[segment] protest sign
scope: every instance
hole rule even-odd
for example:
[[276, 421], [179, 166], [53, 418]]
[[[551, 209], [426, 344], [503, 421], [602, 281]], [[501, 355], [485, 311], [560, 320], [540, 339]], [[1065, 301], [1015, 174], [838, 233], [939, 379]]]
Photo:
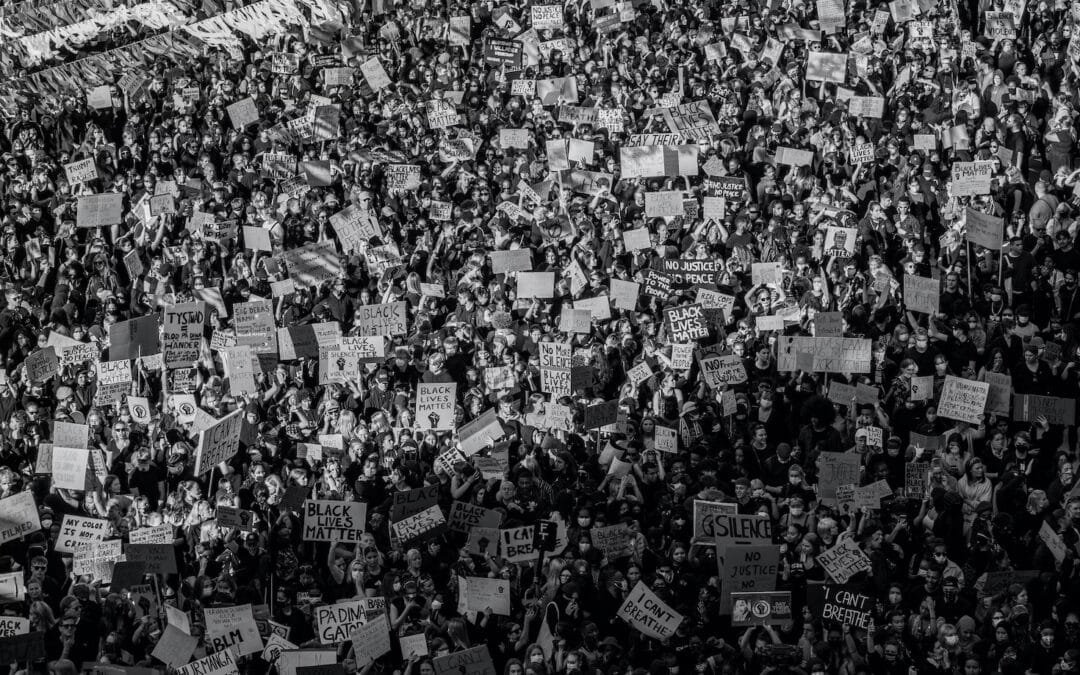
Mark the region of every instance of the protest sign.
[[415, 416], [415, 427], [420, 430], [449, 430], [454, 428], [455, 424], [454, 412], [455, 408], [457, 383], [418, 383]]
[[663, 109], [663, 116], [671, 132], [678, 134], [681, 139], [692, 139], [705, 138], [721, 132], [719, 125], [707, 101], [701, 100]]
[[375, 92], [379, 92], [382, 89], [391, 85], [391, 81], [385, 69], [381, 63], [378, 57], [373, 57], [360, 64], [360, 69], [368, 86]]
[[[358, 666], [366, 666], [389, 652], [392, 648], [390, 637], [389, 617], [383, 613], [374, 617], [369, 621], [357, 627], [351, 634], [355, 660]], [[319, 675], [315, 673], [306, 673], [304, 669], [298, 669], [297, 675]], [[338, 675], [344, 675], [344, 670]]]
[[388, 303], [367, 305], [360, 305], [356, 307], [356, 324], [361, 335], [379, 335], [396, 336], [406, 334], [408, 330], [407, 323], [407, 311], [405, 302]]
[[244, 656], [263, 650], [263, 642], [255, 622], [251, 603], [228, 607], [204, 607], [205, 629], [208, 651], [215, 653], [223, 651], [232, 651], [235, 656]]
[[443, 533], [446, 529], [446, 520], [439, 506], [431, 506], [400, 521], [393, 522], [392, 532], [402, 544], [408, 544], [425, 539], [436, 537]]
[[708, 336], [709, 332], [702, 306], [696, 303], [672, 308], [665, 309], [664, 317], [673, 342], [684, 343], [691, 342]]
[[220, 463], [233, 457], [237, 451], [239, 446], [240, 433], [243, 420], [242, 414], [243, 410], [239, 409], [219, 420], [212, 426], [200, 432], [198, 452], [196, 456], [195, 475], [201, 475], [207, 472]]
[[807, 604], [814, 615], [825, 621], [830, 621], [865, 630], [871, 625], [874, 603], [871, 597], [858, 592], [852, 587], [834, 584], [812, 584], [807, 587]]
[[102, 519], [89, 518], [65, 514], [62, 521], [60, 535], [55, 544], [55, 551], [66, 553], [74, 553], [79, 546], [85, 544], [91, 544], [102, 541], [109, 531], [109, 521]]
[[925, 497], [931, 466], [931, 462], [913, 462], [905, 464], [905, 496], [909, 499], [922, 499]]
[[[112, 324], [109, 329], [109, 342], [108, 351], [110, 360], [114, 361], [131, 360], [159, 353], [160, 349], [158, 326], [158, 321], [156, 315], [150, 315]], [[128, 379], [130, 383], [130, 374]]]
[[498, 528], [502, 521], [502, 513], [496, 510], [485, 508], [477, 505], [455, 500], [451, 507], [448, 522], [448, 530], [467, 534], [472, 527]]
[[681, 191], [651, 191], [645, 193], [645, 215], [649, 218], [660, 217], [681, 216], [685, 214]]
[[869, 572], [871, 568], [870, 560], [852, 538], [844, 537], [832, 548], [819, 553], [817, 560], [834, 581], [841, 584], [846, 583], [853, 576], [862, 572]]
[[321, 644], [328, 645], [337, 644], [349, 641], [356, 630], [367, 623], [374, 607], [381, 598], [363, 598], [314, 608], [318, 637]]
[[27, 663], [45, 657], [44, 633], [40, 631], [35, 631], [29, 633], [0, 637], [0, 659], [5, 663]]
[[732, 355], [715, 356], [699, 360], [703, 377], [710, 388], [719, 392], [723, 384], [740, 384], [747, 381], [748, 377], [745, 367], [740, 357]]
[[936, 315], [939, 310], [939, 304], [940, 282], [935, 279], [923, 277], [912, 274], [904, 274], [904, 303], [910, 311], [922, 312]]
[[915, 401], [933, 400], [934, 377], [932, 375], [923, 377], [917, 376], [912, 377], [910, 381], [910, 400]]
[[779, 371], [792, 372], [798, 370], [796, 363], [796, 354], [801, 353], [813, 355], [813, 372], [848, 373], [870, 373], [871, 361], [871, 341], [867, 339], [851, 338], [826, 338], [778, 336], [778, 367]]
[[592, 546], [601, 552], [608, 561], [613, 562], [617, 559], [633, 555], [633, 537], [627, 525], [620, 523], [619, 524], [602, 527], [592, 527], [589, 532], [591, 538]]
[[353, 543], [358, 542], [367, 525], [367, 504], [360, 502], [328, 500], [306, 500], [304, 504], [303, 541], [319, 541]]
[[324, 282], [340, 277], [344, 269], [340, 257], [335, 250], [334, 243], [330, 241], [313, 243], [287, 250], [282, 253], [289, 276], [299, 285], [305, 287], [317, 287]]
[[96, 162], [91, 158], [70, 162], [63, 167], [69, 183], [73, 186], [78, 184], [95, 180], [98, 176]]
[[849, 161], [851, 164], [872, 163], [875, 158], [875, 149], [872, 143], [865, 143], [851, 147], [849, 154]]
[[5, 616], [0, 618], [0, 637], [9, 637], [17, 635], [24, 635], [29, 633], [30, 625], [29, 619], [18, 617]]
[[36, 504], [33, 493], [24, 491], [0, 500], [0, 545], [19, 538], [27, 534], [41, 530], [41, 525]]
[[1012, 377], [1003, 373], [985, 372], [985, 380], [989, 385], [989, 390], [986, 405], [987, 412], [996, 414], [1009, 415], [1011, 411], [1012, 387]]
[[435, 675], [497, 675], [487, 644], [483, 644], [478, 646], [450, 653], [444, 656], [435, 657], [432, 661]]
[[703, 537], [711, 538], [716, 536], [715, 521], [718, 515], [723, 516], [733, 516], [738, 515], [738, 508], [736, 504], [694, 499], [692, 513], [692, 532], [695, 539]]
[[683, 620], [683, 616], [666, 604], [640, 580], [637, 585], [632, 589], [619, 609], [617, 615], [639, 631], [655, 639], [662, 640], [672, 637]]
[[393, 493], [390, 515], [390, 523], [396, 522], [421, 512], [437, 503], [439, 493], [438, 484], [429, 486], [402, 491], [398, 491]]
[[466, 577], [458, 576], [458, 596], [464, 599], [465, 611], [490, 612], [495, 615], [504, 616], [510, 616], [511, 612], [510, 586], [507, 580], [499, 578], [475, 577]]
[[950, 191], [953, 196], [968, 196], [989, 194], [991, 186], [993, 167], [991, 162], [984, 162], [974, 161], [972, 162], [953, 162], [952, 169]]
[[554, 297], [554, 290], [555, 274], [552, 272], [520, 272], [518, 275], [518, 291], [517, 296], [524, 299], [539, 298], [550, 298]]
[[241, 131], [245, 130], [247, 126], [258, 122], [260, 118], [254, 99], [249, 96], [226, 106], [226, 110], [234, 129]]
[[87, 474], [90, 458], [88, 449], [82, 448], [67, 448], [54, 445], [52, 452], [52, 464], [51, 469], [53, 485], [59, 488], [83, 491], [87, 486]]
[[229, 649], [222, 650], [212, 653], [203, 658], [177, 668], [174, 675], [238, 675], [238, 671], [233, 650]]
[[501, 555], [507, 562], [516, 563], [530, 563], [535, 560], [537, 552], [534, 547], [534, 526], [529, 525], [510, 529], [503, 529], [499, 530], [501, 543]]
[[1075, 425], [1075, 418], [1076, 400], [1072, 398], [1063, 398], [1023, 394], [1013, 394], [1012, 401], [1012, 419], [1018, 421], [1034, 421], [1041, 416], [1045, 416], [1050, 424]]
[[941, 393], [937, 411], [939, 416], [971, 423], [978, 425], [981, 421], [986, 407], [986, 403], [989, 392], [989, 383], [981, 382], [947, 375]]
[[457, 432], [459, 440], [460, 448], [467, 457], [474, 455], [489, 443], [500, 440], [505, 432], [497, 417], [497, 411], [493, 408], [486, 411], [478, 417], [459, 428]]
[[1000, 249], [1003, 243], [1004, 221], [1002, 217], [985, 214], [968, 207], [965, 212], [965, 235], [967, 240], [973, 243], [995, 251]]
[[748, 514], [733, 514], [717, 512], [712, 512], [711, 517], [707, 514], [702, 520], [702, 536], [715, 538], [717, 545], [740, 545], [744, 546], [761, 545], [771, 542], [772, 534], [772, 524], [768, 517]]
[[[162, 356], [166, 368], [189, 367], [199, 359], [204, 330], [207, 318], [205, 302], [192, 302], [188, 303], [179, 303], [163, 309]], [[237, 303], [234, 307], [246, 303]], [[271, 326], [274, 320], [271, 314]]]
[[153, 574], [173, 574], [178, 573], [174, 547], [170, 544], [128, 544], [124, 550], [127, 560], [135, 562], [140, 561], [146, 563], [146, 572]]
[[739, 592], [731, 594], [732, 612], [732, 626], [770, 625], [787, 624], [791, 622], [792, 618], [791, 591], [765, 591], [763, 592]]

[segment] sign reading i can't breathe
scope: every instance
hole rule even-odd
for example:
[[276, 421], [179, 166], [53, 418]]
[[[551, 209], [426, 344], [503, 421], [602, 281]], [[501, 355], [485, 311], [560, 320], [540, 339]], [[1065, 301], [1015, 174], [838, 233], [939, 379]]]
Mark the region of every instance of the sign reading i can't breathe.
[[683, 620], [683, 616], [667, 605], [640, 580], [619, 609], [618, 616], [625, 620], [646, 635], [661, 640], [672, 637]]

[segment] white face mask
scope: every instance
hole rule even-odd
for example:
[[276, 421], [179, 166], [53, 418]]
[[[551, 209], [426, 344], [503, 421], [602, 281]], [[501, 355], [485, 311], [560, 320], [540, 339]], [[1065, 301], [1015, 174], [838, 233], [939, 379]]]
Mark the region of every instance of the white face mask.
[[804, 511], [803, 508], [796, 508], [794, 507], [790, 509], [790, 515], [796, 517], [798, 517], [802, 515]]
[[442, 602], [437, 600], [433, 600], [431, 603], [431, 608], [433, 611], [437, 611], [441, 608], [443, 604]]
[[949, 646], [955, 646], [959, 641], [959, 637], [955, 635], [945, 636], [945, 644]]
[[530, 663], [539, 664], [543, 662], [544, 658], [543, 654], [535, 654], [530, 657]]

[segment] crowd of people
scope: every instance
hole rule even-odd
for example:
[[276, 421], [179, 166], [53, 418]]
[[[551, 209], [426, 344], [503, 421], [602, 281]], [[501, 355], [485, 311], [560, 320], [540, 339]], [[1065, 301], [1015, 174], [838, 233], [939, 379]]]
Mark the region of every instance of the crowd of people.
[[[573, 2], [345, 2], [164, 3], [172, 20], [155, 22], [134, 3], [63, 0], [0, 6], [2, 92], [0, 383], [0, 658], [15, 671], [69, 675], [83, 670], [174, 669], [181, 675], [380, 673], [403, 675], [1051, 674], [1080, 672], [1080, 496], [1075, 419], [1080, 370], [1077, 5], [1060, 1], [584, 0]], [[148, 50], [199, 21], [205, 43], [195, 51]], [[77, 68], [123, 53], [128, 64], [83, 80]], [[64, 31], [73, 15], [116, 16], [124, 19]], [[286, 21], [252, 21], [270, 6]]]

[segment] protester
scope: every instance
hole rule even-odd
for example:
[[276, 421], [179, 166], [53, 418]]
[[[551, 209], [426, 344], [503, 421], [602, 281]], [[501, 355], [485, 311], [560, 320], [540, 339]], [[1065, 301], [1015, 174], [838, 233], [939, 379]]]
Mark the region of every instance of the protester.
[[746, 2], [409, 3], [277, 0], [127, 4], [67, 0], [3, 5], [0, 188], [3, 198], [0, 433], [0, 661], [23, 673], [166, 667], [180, 673], [563, 675], [647, 673], [1068, 673], [1080, 670], [1080, 507], [1075, 428], [1080, 326], [1076, 128], [1080, 92], [1073, 32], [1080, 13], [1064, 3]]

